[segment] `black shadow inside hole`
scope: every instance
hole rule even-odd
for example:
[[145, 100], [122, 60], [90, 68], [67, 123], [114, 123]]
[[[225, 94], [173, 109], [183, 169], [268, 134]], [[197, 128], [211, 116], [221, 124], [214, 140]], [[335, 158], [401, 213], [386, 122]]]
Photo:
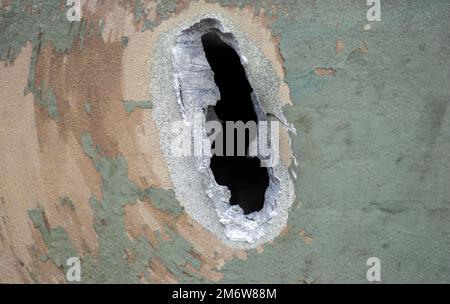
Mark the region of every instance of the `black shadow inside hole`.
[[[225, 121], [241, 121], [245, 123], [249, 121], [258, 121], [251, 98], [252, 89], [238, 55], [234, 49], [223, 41], [214, 31], [203, 35], [201, 39], [206, 57], [214, 74], [214, 79], [222, 97], [212, 109], [222, 123], [223, 137], [223, 151], [226, 151], [226, 134]], [[261, 161], [256, 157], [240, 156], [222, 156], [212, 155], [210, 166], [216, 180], [219, 185], [227, 186], [231, 193], [231, 204], [238, 204], [243, 209], [245, 214], [261, 210], [264, 205], [264, 196], [269, 183], [269, 177], [267, 168], [261, 166]], [[248, 156], [249, 133], [246, 132], [245, 140], [246, 150]], [[234, 137], [234, 147], [236, 155], [237, 133]]]

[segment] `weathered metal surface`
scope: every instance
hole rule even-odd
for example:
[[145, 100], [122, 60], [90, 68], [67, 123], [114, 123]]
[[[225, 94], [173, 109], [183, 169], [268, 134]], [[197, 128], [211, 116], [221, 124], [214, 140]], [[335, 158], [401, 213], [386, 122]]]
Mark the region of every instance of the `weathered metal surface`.
[[[344, 3], [331, 1], [120, 1], [89, 1], [83, 8], [83, 20], [71, 24], [66, 20], [64, 6], [56, 1], [3, 1], [0, 10], [0, 57], [3, 64], [0, 68], [0, 282], [65, 282], [64, 261], [69, 256], [81, 257], [84, 282], [311, 282], [365, 282], [368, 257], [377, 256], [382, 260], [383, 282], [450, 282], [450, 271], [448, 267], [450, 174], [449, 99], [450, 18], [448, 1], [408, 1], [382, 2], [382, 21], [367, 27], [365, 1], [354, 0]], [[290, 134], [298, 165], [287, 148], [282, 152], [284, 161], [296, 175], [295, 186], [297, 200], [291, 209], [286, 230], [272, 242], [247, 251], [229, 248], [186, 214], [175, 199], [169, 174], [159, 143], [159, 133], [153, 119], [149, 85], [152, 51], [158, 36], [183, 20], [211, 12], [222, 14], [246, 33], [272, 63], [277, 75], [284, 80], [278, 91], [288, 121], [296, 126], [297, 134]]]

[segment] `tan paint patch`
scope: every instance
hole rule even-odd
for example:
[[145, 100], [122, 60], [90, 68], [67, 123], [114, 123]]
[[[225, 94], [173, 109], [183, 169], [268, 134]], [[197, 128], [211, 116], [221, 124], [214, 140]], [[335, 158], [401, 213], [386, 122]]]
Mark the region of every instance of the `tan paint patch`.
[[234, 249], [225, 245], [211, 233], [185, 213], [184, 213], [176, 220], [176, 230], [181, 236], [192, 244], [192, 245], [201, 256], [208, 261], [214, 264], [213, 267], [216, 267], [217, 260], [222, 259], [229, 260], [236, 256], [242, 259], [246, 259], [246, 253], [244, 250]]
[[280, 133], [279, 137], [280, 141], [280, 155], [281, 159], [285, 165], [285, 166], [289, 168], [292, 162], [293, 158], [293, 153], [290, 144], [290, 138], [288, 132], [284, 127], [280, 127]]
[[[32, 45], [27, 45], [19, 55], [15, 62], [7, 67], [0, 65], [0, 144], [2, 151], [2, 156], [0, 160], [0, 197], [1, 203], [0, 207], [1, 217], [0, 225], [1, 245], [1, 255], [7, 257], [14, 256], [14, 262], [9, 264], [10, 258], [0, 259], [0, 268], [3, 276], [13, 278], [19, 276], [26, 281], [20, 275], [33, 260], [26, 249], [33, 244], [33, 239], [29, 225], [30, 221], [26, 210], [33, 208], [38, 195], [41, 191], [41, 178], [39, 174], [40, 167], [39, 160], [39, 152], [34, 113], [34, 105], [32, 96], [22, 96], [27, 82]], [[26, 279], [32, 279], [26, 275]]]
[[152, 246], [156, 249], [159, 245], [155, 234], [156, 232], [160, 233], [164, 240], [170, 240], [169, 236], [163, 229], [165, 223], [170, 221], [169, 216], [162, 213], [154, 208], [148, 203], [138, 200], [136, 204], [125, 206], [125, 223], [126, 229], [132, 238], [136, 238], [141, 235], [144, 235]]
[[336, 54], [339, 54], [344, 50], [345, 46], [345, 42], [341, 39], [337, 39], [336, 42], [335, 50]]
[[169, 272], [160, 259], [156, 257], [151, 260], [149, 266], [150, 273], [151, 275], [151, 279], [157, 283], [171, 284], [175, 284], [179, 282], [178, 281], [175, 276], [171, 273]]
[[264, 251], [264, 247], [260, 245], [261, 246], [256, 247], [257, 252], [258, 254], [262, 254]]
[[362, 41], [363, 46], [359, 48], [358, 48], [361, 53], [363, 54], [367, 54], [369, 51], [369, 49], [366, 42]]
[[302, 228], [299, 232], [300, 237], [301, 237], [305, 244], [310, 245], [313, 239], [308, 233], [307, 234], [304, 228]]
[[282, 237], [287, 236], [289, 231], [289, 225], [288, 225], [280, 232], [279, 236]]
[[335, 70], [332, 68], [316, 68], [314, 71], [316, 75], [321, 76], [334, 76], [335, 74]]

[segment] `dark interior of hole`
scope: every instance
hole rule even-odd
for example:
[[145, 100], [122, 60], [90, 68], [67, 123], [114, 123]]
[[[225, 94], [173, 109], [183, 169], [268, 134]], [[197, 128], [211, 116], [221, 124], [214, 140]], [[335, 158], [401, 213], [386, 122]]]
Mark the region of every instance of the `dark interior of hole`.
[[[220, 92], [221, 98], [213, 108], [218, 118], [222, 122], [224, 151], [226, 151], [226, 139], [225, 121], [241, 121], [245, 123], [249, 121], [258, 121], [251, 98], [252, 89], [238, 55], [234, 49], [222, 41], [216, 33], [210, 32], [202, 36], [202, 42], [206, 57], [214, 74], [214, 80]], [[264, 204], [264, 196], [269, 183], [267, 168], [261, 166], [258, 157], [239, 156], [221, 156], [213, 155], [210, 166], [218, 184], [228, 187], [231, 193], [231, 204], [238, 204], [243, 209], [245, 214], [261, 210]], [[245, 140], [246, 148], [246, 154], [248, 154], [249, 135], [247, 131]], [[236, 133], [235, 137], [235, 154], [236, 155]]]

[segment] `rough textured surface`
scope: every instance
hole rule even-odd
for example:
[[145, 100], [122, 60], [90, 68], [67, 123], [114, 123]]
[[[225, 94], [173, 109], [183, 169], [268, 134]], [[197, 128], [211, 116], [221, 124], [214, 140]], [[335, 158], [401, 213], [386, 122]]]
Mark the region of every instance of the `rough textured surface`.
[[[367, 258], [377, 256], [382, 262], [382, 282], [450, 282], [449, 258], [450, 254], [449, 194], [450, 166], [449, 72], [450, 68], [450, 3], [444, 0], [382, 1], [381, 19], [366, 30], [366, 1], [266, 1], [248, 0], [186, 1], [88, 1], [83, 7], [83, 20], [70, 24], [65, 18], [63, 1], [0, 1], [0, 148], [0, 282], [65, 282], [63, 261], [72, 254], [81, 258], [84, 282], [308, 282], [366, 282]], [[297, 200], [289, 213], [288, 227], [272, 242], [246, 251], [229, 248], [187, 215], [174, 197], [167, 167], [159, 145], [159, 133], [153, 120], [149, 92], [152, 52], [159, 35], [200, 13], [221, 13], [249, 36], [271, 62], [278, 76], [286, 81], [279, 90], [286, 118], [297, 128], [297, 134], [290, 134], [296, 160], [291, 162]], [[287, 159], [291, 159], [289, 151], [283, 151]]]
[[[213, 30], [220, 31], [222, 37], [238, 51], [249, 79], [255, 86], [253, 97], [256, 112], [260, 120], [266, 120], [267, 113], [273, 113], [286, 124], [280, 101], [277, 96], [280, 81], [270, 63], [242, 32], [220, 14], [203, 14], [180, 24], [161, 36], [154, 51], [151, 85], [151, 95], [157, 102], [153, 113], [161, 135], [161, 147], [167, 160], [177, 198], [186, 209], [187, 213], [213, 233], [226, 244], [238, 248], [252, 248], [272, 240], [285, 228], [289, 209], [294, 199], [294, 188], [285, 164], [281, 160], [269, 168], [270, 183], [265, 195], [265, 202], [262, 210], [246, 215], [240, 207], [229, 205], [231, 195], [228, 188], [218, 185], [210, 168], [210, 155], [201, 155], [177, 156], [172, 152], [174, 143], [181, 135], [194, 146], [197, 137], [206, 142], [210, 149], [205, 127], [195, 125], [204, 117], [203, 112], [208, 105], [215, 105], [220, 98], [220, 93], [214, 81], [214, 77], [204, 54], [201, 39], [202, 35]], [[184, 133], [173, 129], [176, 122], [190, 131]]]

